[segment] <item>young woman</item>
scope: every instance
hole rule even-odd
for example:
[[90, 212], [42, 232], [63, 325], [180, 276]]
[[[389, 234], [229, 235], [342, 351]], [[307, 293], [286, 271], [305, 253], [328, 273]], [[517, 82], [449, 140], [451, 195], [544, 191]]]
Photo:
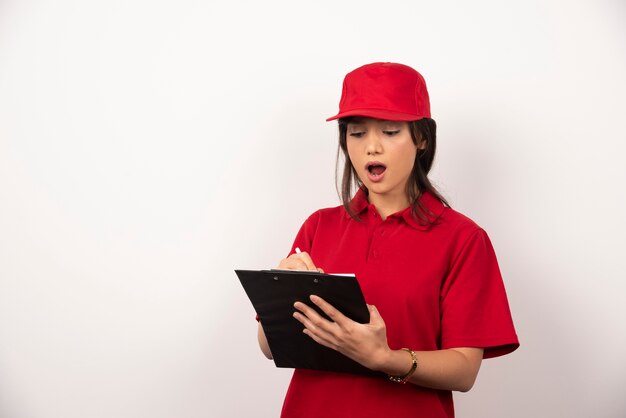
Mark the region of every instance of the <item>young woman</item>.
[[[388, 379], [341, 373], [296, 369], [283, 406], [282, 417], [454, 417], [452, 391], [468, 391], [473, 385], [483, 359], [508, 354], [519, 346], [494, 250], [485, 231], [468, 218], [452, 209], [431, 184], [427, 176], [434, 158], [436, 145], [436, 124], [431, 118], [428, 92], [423, 77], [411, 67], [393, 63], [373, 63], [358, 68], [345, 76], [338, 114], [327, 120], [339, 119], [339, 147], [345, 158], [341, 192], [344, 205], [315, 212], [304, 223], [296, 237], [290, 255], [278, 264], [280, 269], [319, 270], [328, 273], [355, 272], [370, 310], [369, 324], [354, 323], [321, 298], [311, 295], [310, 305], [315, 304], [333, 320], [326, 320], [307, 304], [299, 302], [294, 305], [294, 317], [303, 324], [303, 332], [318, 343], [338, 351], [368, 368], [388, 374]], [[272, 358], [263, 330], [259, 323], [259, 343], [265, 356]]]

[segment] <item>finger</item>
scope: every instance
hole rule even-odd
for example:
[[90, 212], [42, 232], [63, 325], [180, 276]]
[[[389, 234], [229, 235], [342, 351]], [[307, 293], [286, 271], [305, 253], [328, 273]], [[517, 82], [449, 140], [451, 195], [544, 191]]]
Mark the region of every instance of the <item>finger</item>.
[[343, 327], [348, 324], [351, 320], [345, 316], [339, 311], [330, 304], [320, 297], [315, 295], [310, 296], [311, 301], [315, 304], [334, 322]]
[[307, 271], [309, 270], [307, 265], [300, 259], [295, 257], [288, 257], [290, 258], [282, 259], [278, 267], [279, 269], [294, 270], [300, 270]]
[[293, 313], [293, 317], [299, 321], [306, 329], [308, 329], [313, 332], [323, 332], [322, 328], [318, 326], [308, 317], [302, 313], [297, 311]]
[[304, 326], [308, 333], [315, 335], [319, 338], [325, 340], [330, 344], [334, 344], [336, 343], [334, 335], [325, 328], [328, 326], [332, 326], [333, 324], [326, 320], [318, 316], [316, 317], [319, 319], [313, 319], [305, 315], [301, 312], [295, 311], [293, 317], [299, 321]]
[[325, 271], [321, 268], [318, 268], [318, 271], [323, 274], [324, 272]]
[[[309, 324], [316, 329], [319, 329], [330, 334], [334, 334], [335, 330], [334, 327], [337, 327], [337, 324], [328, 320], [319, 314], [316, 310], [309, 306], [301, 302], [296, 302], [294, 306], [304, 317], [302, 321], [305, 325]], [[308, 321], [306, 323], [303, 321]]]
[[294, 308], [301, 312], [301, 314], [305, 316], [309, 320], [321, 325], [325, 322], [330, 323], [330, 321], [328, 321], [312, 308], [306, 304], [301, 302], [294, 303]]
[[338, 346], [323, 338], [306, 328], [302, 332], [307, 335], [319, 344], [325, 346], [334, 350], [338, 351]]
[[304, 262], [307, 267], [308, 271], [309, 270], [317, 271], [317, 268], [313, 262], [313, 261], [310, 256], [307, 252], [302, 252], [299, 254], [295, 254], [289, 257], [297, 257]]
[[297, 270], [308, 271], [309, 267], [303, 260], [296, 258], [289, 260], [289, 265], [292, 266], [292, 269]]
[[369, 325], [385, 326], [385, 323], [382, 317], [376, 307], [377, 306], [371, 305], [367, 305], [370, 315], [370, 320]]

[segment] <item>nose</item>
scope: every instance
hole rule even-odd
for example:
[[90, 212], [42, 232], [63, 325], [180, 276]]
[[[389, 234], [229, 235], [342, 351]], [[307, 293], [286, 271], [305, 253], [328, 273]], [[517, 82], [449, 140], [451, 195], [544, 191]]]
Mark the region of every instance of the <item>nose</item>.
[[380, 140], [379, 135], [375, 132], [368, 132], [366, 139], [366, 149], [367, 155], [374, 155], [381, 154], [383, 151], [382, 144]]

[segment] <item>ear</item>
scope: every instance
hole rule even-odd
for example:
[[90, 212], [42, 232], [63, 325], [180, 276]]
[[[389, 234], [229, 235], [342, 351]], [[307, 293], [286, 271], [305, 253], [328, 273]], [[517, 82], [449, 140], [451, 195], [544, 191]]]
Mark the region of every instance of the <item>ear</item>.
[[421, 150], [425, 150], [427, 147], [427, 141], [425, 139], [421, 139], [417, 145], [417, 149]]

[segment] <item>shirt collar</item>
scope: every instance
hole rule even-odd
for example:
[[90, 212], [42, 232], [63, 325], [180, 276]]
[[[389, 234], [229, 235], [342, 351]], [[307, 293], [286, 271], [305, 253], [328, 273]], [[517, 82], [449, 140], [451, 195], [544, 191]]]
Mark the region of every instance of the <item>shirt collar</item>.
[[[428, 223], [420, 219], [415, 219], [412, 214], [412, 207], [410, 206], [403, 210], [389, 216], [391, 217], [402, 217], [406, 223], [415, 229], [425, 231], [434, 225], [445, 209], [444, 204], [430, 192], [427, 191], [422, 193], [419, 199], [425, 210]], [[350, 202], [350, 206], [353, 212], [357, 215], [361, 215], [366, 209], [375, 210], [375, 206], [370, 204], [367, 198], [367, 189], [364, 187], [360, 187], [354, 197]], [[346, 211], [346, 216], [351, 217]]]

